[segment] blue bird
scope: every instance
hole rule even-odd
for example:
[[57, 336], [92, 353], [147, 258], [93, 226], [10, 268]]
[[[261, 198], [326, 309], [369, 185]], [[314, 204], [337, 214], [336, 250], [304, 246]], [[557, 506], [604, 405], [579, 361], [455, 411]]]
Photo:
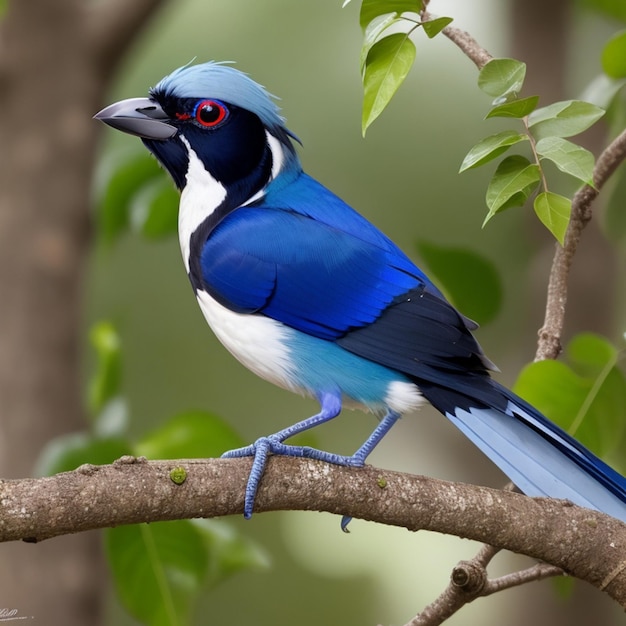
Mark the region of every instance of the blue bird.
[[[424, 273], [386, 236], [329, 190], [302, 171], [291, 134], [267, 90], [228, 64], [210, 62], [181, 67], [160, 81], [145, 98], [134, 98], [110, 105], [94, 116], [112, 127], [138, 137], [169, 173], [180, 191], [179, 235], [184, 265], [201, 310], [216, 336], [243, 365], [275, 385], [318, 399], [320, 412], [247, 447], [225, 453], [226, 457], [252, 456], [254, 460], [246, 490], [244, 515], [250, 518], [268, 454], [305, 457], [347, 466], [360, 466], [400, 416], [428, 401], [459, 428], [484, 453], [527, 495], [567, 499], [626, 521], [626, 480], [525, 401], [489, 377], [493, 367], [471, 333], [477, 326], [454, 309]], [[284, 443], [288, 438], [337, 417], [345, 404], [375, 413], [380, 419], [373, 433], [351, 457]]]

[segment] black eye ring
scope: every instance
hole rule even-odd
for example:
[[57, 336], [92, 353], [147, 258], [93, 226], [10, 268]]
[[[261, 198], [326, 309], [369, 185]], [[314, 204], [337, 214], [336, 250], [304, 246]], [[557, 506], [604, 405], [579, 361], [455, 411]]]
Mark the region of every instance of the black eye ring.
[[228, 110], [224, 104], [216, 100], [203, 100], [198, 103], [194, 110], [194, 117], [197, 122], [204, 127], [209, 128], [215, 127], [224, 121], [228, 115]]

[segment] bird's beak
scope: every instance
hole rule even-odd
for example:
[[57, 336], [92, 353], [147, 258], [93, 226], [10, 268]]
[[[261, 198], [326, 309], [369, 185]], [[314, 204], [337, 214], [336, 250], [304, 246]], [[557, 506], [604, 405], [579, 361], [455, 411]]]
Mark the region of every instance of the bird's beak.
[[165, 140], [172, 137], [178, 130], [169, 123], [170, 119], [157, 102], [149, 98], [131, 98], [109, 105], [96, 114], [93, 118], [99, 120], [116, 129], [142, 138], [156, 140]]

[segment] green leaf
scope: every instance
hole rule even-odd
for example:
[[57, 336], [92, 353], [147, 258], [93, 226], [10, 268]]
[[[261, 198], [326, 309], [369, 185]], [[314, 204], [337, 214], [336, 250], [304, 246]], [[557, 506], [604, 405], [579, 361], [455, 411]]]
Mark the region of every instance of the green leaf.
[[547, 416], [597, 454], [604, 457], [617, 449], [624, 437], [626, 424], [626, 381], [618, 366], [618, 351], [605, 339], [588, 332], [575, 337], [564, 352], [568, 363], [557, 361], [544, 361], [531, 364], [524, 368], [515, 386], [515, 392], [530, 402]]
[[565, 430], [570, 428], [590, 386], [580, 377], [576, 375], [568, 365], [560, 361], [545, 360], [528, 364], [521, 372], [514, 386], [514, 392], [534, 406]]
[[164, 177], [153, 182], [148, 184], [136, 195], [131, 207], [131, 220], [133, 228], [149, 239], [157, 239], [177, 233], [179, 194]]
[[509, 149], [513, 145], [522, 141], [528, 141], [527, 135], [508, 130], [506, 130], [487, 137], [483, 139], [474, 146], [471, 149], [465, 157], [461, 165], [459, 172], [480, 166], [492, 160]]
[[601, 61], [604, 72], [611, 78], [618, 79], [626, 77], [626, 29], [613, 36], [607, 43], [602, 52]]
[[209, 559], [202, 534], [189, 520], [171, 521], [118, 527], [105, 530], [105, 548], [118, 595], [126, 609], [143, 623], [152, 626], [181, 626], [188, 623], [193, 602], [202, 589], [209, 573]]
[[537, 153], [541, 156], [550, 160], [562, 171], [576, 178], [589, 185], [593, 186], [593, 172], [595, 159], [592, 153], [582, 147], [562, 138], [551, 136], [542, 139], [537, 142], [536, 147]]
[[535, 198], [534, 205], [534, 210], [541, 221], [559, 242], [563, 246], [566, 230], [569, 222], [571, 211], [571, 200], [563, 196], [550, 192], [542, 192]]
[[363, 30], [376, 18], [391, 13], [402, 13], [406, 12], [415, 13], [419, 13], [423, 8], [421, 0], [363, 0], [361, 5], [360, 14], [360, 25]]
[[527, 158], [519, 155], [514, 155], [504, 159], [497, 168], [488, 186], [486, 197], [486, 201], [489, 211], [483, 225], [499, 211], [515, 206], [521, 206], [526, 200], [535, 188], [540, 179], [539, 167], [535, 164], [531, 164]]
[[608, 340], [601, 336], [590, 332], [585, 332], [577, 335], [570, 341], [566, 349], [565, 354], [573, 369], [581, 376], [595, 376], [603, 370], [608, 364], [611, 368], [617, 365], [619, 356], [619, 352]]
[[536, 107], [539, 100], [539, 96], [532, 96], [526, 98], [513, 100], [500, 105], [496, 106], [487, 114], [486, 118], [498, 117], [517, 118], [522, 118], [530, 114]]
[[372, 123], [384, 110], [399, 87], [406, 77], [415, 59], [415, 46], [406, 33], [396, 33], [377, 41], [370, 50], [367, 56], [363, 79], [364, 87], [362, 126], [363, 135]]
[[370, 22], [365, 31], [364, 38], [360, 53], [360, 63], [359, 65], [361, 73], [363, 73], [369, 51], [386, 29], [400, 21], [400, 18], [395, 14], [391, 14], [382, 19], [371, 23]]
[[200, 594], [241, 570], [267, 568], [269, 560], [265, 552], [249, 539], [243, 537], [224, 521], [212, 520], [181, 520], [119, 527], [105, 530], [105, 549], [119, 597], [128, 611], [145, 624], [152, 626], [182, 626], [189, 623], [190, 611]]
[[471, 250], [460, 248], [440, 246], [426, 242], [417, 242], [418, 250], [431, 274], [435, 276], [455, 306], [465, 315], [481, 324], [487, 323], [494, 319], [501, 307], [503, 294], [502, 284], [495, 265], [483, 256]]
[[88, 391], [88, 405], [93, 414], [100, 412], [105, 405], [119, 393], [121, 377], [121, 343], [116, 330], [112, 323], [107, 321], [101, 321], [93, 326], [89, 334], [90, 342], [96, 353], [96, 371], [89, 384]]
[[447, 17], [439, 17], [432, 20], [426, 22], [422, 22], [422, 26], [427, 36], [432, 39], [451, 23], [453, 22], [453, 18]]
[[121, 396], [116, 396], [111, 399], [103, 406], [95, 417], [92, 424], [92, 429], [94, 436], [102, 438], [117, 437], [124, 437], [127, 433], [129, 422], [128, 406], [126, 400]]
[[581, 0], [580, 4], [587, 9], [603, 14], [603, 16], [607, 16], [626, 22], [626, 4], [621, 0]]
[[533, 134], [538, 138], [550, 136], [567, 137], [581, 133], [592, 125], [604, 115], [605, 111], [599, 107], [586, 102], [574, 100], [568, 100], [555, 103], [536, 110], [529, 115], [529, 127], [533, 129]]
[[210, 413], [201, 411], [189, 411], [177, 415], [168, 420], [164, 425], [145, 436], [135, 447], [135, 454], [152, 459], [205, 458], [220, 456], [225, 451], [242, 446], [243, 442], [237, 433], [226, 423], [218, 417]]
[[149, 181], [162, 176], [162, 171], [155, 160], [145, 153], [141, 153], [139, 156], [135, 155], [118, 167], [117, 162], [115, 168], [105, 184], [103, 196], [99, 204], [98, 217], [98, 233], [108, 245], [129, 228], [130, 220], [130, 206], [134, 197]]
[[551, 585], [559, 599], [566, 600], [571, 599], [577, 588], [577, 581], [575, 578], [564, 575], [551, 578]]
[[221, 520], [209, 519], [196, 519], [191, 521], [195, 528], [201, 533], [211, 560], [209, 586], [213, 587], [230, 576], [242, 570], [252, 569], [256, 570], [267, 569], [270, 564], [270, 557], [259, 545], [247, 537], [237, 532], [232, 525]]
[[594, 104], [607, 112], [615, 100], [617, 95], [626, 83], [626, 79], [614, 80], [602, 73], [594, 77], [585, 88], [581, 95], [581, 100]]
[[125, 455], [132, 454], [132, 450], [125, 440], [118, 437], [100, 438], [94, 437], [86, 433], [73, 433], [55, 438], [47, 443], [38, 459], [35, 471], [37, 476], [45, 476], [73, 470], [86, 463], [97, 465], [108, 464]]
[[481, 90], [493, 97], [501, 98], [517, 93], [521, 90], [524, 80], [527, 66], [523, 63], [514, 59], [504, 58], [493, 59], [484, 65], [479, 73], [478, 80], [478, 85]]

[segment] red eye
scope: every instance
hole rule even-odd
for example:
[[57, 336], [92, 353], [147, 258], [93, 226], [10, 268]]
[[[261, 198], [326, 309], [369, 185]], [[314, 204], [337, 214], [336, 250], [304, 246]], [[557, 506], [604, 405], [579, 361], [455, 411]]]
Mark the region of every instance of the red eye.
[[225, 106], [220, 102], [213, 100], [204, 100], [197, 105], [195, 111], [195, 118], [203, 127], [214, 127], [222, 122], [227, 117], [228, 112]]

